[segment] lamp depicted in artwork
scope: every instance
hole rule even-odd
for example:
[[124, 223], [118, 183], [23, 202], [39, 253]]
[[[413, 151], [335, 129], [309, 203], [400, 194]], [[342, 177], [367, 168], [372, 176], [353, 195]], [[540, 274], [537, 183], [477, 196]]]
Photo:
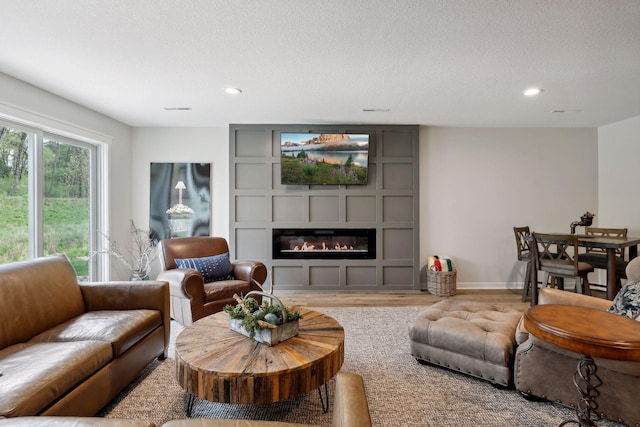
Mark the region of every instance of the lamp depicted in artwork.
[[167, 210], [166, 212], [169, 224], [170, 233], [170, 237], [179, 237], [188, 236], [189, 234], [192, 219], [195, 211], [183, 203], [183, 190], [186, 190], [187, 188], [183, 181], [178, 181], [175, 187], [179, 192], [178, 203]]
[[178, 204], [182, 204], [182, 190], [186, 189], [186, 187], [183, 181], [178, 181], [178, 182], [174, 188], [179, 190], [179, 200]]

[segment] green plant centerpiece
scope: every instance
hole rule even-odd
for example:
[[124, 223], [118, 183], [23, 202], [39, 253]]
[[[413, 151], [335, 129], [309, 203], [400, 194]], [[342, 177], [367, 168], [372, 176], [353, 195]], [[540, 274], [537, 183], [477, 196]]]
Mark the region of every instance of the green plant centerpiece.
[[[275, 345], [298, 334], [299, 326], [299, 320], [302, 316], [298, 311], [294, 311], [283, 305], [281, 301], [273, 295], [258, 291], [251, 291], [241, 298], [236, 294], [234, 298], [239, 303], [235, 306], [230, 305], [224, 306], [224, 311], [230, 315], [230, 329], [248, 337], [256, 341], [270, 346]], [[264, 300], [260, 304], [251, 295], [262, 295]]]

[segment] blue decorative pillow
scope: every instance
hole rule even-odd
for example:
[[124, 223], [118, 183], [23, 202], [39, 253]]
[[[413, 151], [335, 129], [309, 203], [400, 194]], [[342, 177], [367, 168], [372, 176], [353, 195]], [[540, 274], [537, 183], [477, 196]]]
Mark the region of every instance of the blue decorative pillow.
[[614, 299], [612, 305], [608, 310], [609, 312], [626, 316], [632, 319], [640, 321], [639, 314], [640, 316], [640, 282], [630, 282], [624, 285]]
[[228, 252], [226, 253], [214, 256], [198, 258], [175, 259], [178, 268], [188, 268], [195, 269], [203, 275], [204, 281], [206, 283], [216, 281], [233, 279], [232, 272], [233, 268], [230, 261]]

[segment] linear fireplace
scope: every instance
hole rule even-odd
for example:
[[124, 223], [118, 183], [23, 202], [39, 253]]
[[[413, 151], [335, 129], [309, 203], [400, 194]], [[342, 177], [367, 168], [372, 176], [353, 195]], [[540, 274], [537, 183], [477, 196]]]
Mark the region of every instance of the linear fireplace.
[[323, 228], [321, 229], [273, 229], [273, 246], [272, 259], [376, 259], [376, 229], [355, 229]]

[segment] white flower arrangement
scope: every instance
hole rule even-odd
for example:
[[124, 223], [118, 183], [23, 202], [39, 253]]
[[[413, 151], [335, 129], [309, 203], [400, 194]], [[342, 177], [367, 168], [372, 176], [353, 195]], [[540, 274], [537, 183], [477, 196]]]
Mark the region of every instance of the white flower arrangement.
[[167, 214], [169, 218], [190, 218], [195, 213], [193, 209], [188, 206], [181, 203], [179, 203], [166, 210], [166, 214]]

